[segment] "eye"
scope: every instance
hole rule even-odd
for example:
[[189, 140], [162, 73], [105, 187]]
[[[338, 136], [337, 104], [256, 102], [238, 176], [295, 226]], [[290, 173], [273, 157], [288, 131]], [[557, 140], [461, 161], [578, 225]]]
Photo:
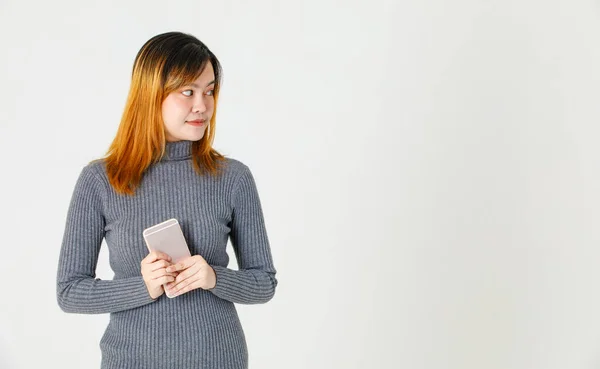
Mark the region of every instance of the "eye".
[[209, 96], [213, 96], [214, 94], [214, 90], [210, 90], [208, 91], [207, 92], [208, 97]]
[[[182, 91], [182, 92], [184, 95], [190, 97], [188, 96], [192, 96], [193, 92], [193, 90], [184, 90], [186, 91]], [[184, 94], [187, 92], [191, 92], [190, 93], [189, 95]]]

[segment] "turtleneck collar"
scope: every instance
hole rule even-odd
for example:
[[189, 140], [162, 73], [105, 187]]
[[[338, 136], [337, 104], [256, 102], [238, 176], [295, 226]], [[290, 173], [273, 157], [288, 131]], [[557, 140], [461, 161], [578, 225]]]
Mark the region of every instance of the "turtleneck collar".
[[168, 140], [165, 144], [165, 153], [161, 161], [183, 160], [188, 159], [192, 157], [191, 152], [193, 141], [185, 140], [179, 140], [181, 141], [168, 142]]

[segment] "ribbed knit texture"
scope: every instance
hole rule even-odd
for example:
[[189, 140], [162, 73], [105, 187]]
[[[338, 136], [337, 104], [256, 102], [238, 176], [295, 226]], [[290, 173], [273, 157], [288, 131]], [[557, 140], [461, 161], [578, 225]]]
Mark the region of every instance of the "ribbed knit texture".
[[[248, 352], [244, 334], [234, 303], [247, 304], [265, 303], [273, 297], [277, 284], [273, 262], [256, 184], [248, 166], [228, 157], [221, 176], [199, 175], [194, 171], [190, 152], [192, 141], [167, 142], [165, 158], [148, 168], [134, 197], [117, 194], [108, 183], [104, 161], [96, 161], [83, 168], [76, 183], [68, 210], [57, 274], [57, 297], [59, 306], [66, 312], [92, 314], [110, 313], [110, 321], [100, 342], [102, 357], [101, 368], [127, 369], [174, 368], [237, 369], [248, 368]], [[143, 229], [174, 217], [179, 221], [192, 255], [200, 254], [215, 270], [217, 280], [215, 288], [208, 290], [197, 289], [171, 299], [164, 294], [155, 300], [151, 298], [141, 275], [140, 261], [149, 254], [142, 235]], [[109, 250], [110, 265], [115, 274], [113, 280], [100, 280], [95, 273], [100, 247], [104, 237]], [[226, 247], [229, 236], [237, 259], [239, 270], [229, 269]]]

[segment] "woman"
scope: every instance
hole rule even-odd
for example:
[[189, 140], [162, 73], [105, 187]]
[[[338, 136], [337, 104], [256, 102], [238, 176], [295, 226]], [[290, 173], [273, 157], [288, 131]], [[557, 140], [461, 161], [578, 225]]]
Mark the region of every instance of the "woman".
[[[263, 304], [273, 298], [277, 281], [257, 188], [249, 168], [239, 161], [224, 157], [211, 147], [215, 132], [215, 114], [221, 78], [220, 64], [214, 54], [194, 36], [177, 32], [170, 32], [155, 36], [146, 42], [136, 56], [127, 104], [115, 138], [105, 157], [91, 162], [83, 168], [76, 183], [68, 211], [57, 273], [57, 297], [59, 305], [64, 312], [93, 314], [110, 313], [110, 321], [100, 342], [103, 368], [248, 368], [246, 340], [234, 304]], [[143, 229], [175, 217], [181, 226], [192, 256], [174, 265], [168, 255], [148, 251], [142, 236]], [[99, 249], [105, 237], [114, 280], [95, 279]], [[230, 236], [239, 270], [228, 269], [226, 246]], [[176, 297], [166, 298], [165, 289]]]

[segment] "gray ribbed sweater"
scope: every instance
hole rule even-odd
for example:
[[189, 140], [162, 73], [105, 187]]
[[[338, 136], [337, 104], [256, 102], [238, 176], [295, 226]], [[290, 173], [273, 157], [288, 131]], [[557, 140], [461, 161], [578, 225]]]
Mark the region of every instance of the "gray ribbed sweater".
[[[110, 313], [109, 323], [100, 342], [102, 357], [101, 368], [129, 369], [173, 368], [239, 369], [248, 367], [248, 353], [244, 334], [234, 303], [254, 304], [267, 302], [273, 297], [277, 282], [261, 206], [255, 182], [249, 168], [239, 161], [228, 158], [222, 176], [198, 175], [193, 168], [190, 152], [192, 141], [167, 142], [165, 158], [148, 169], [134, 197], [117, 194], [108, 183], [104, 162], [100, 160], [86, 165], [77, 180], [68, 210], [57, 272], [57, 297], [59, 306], [66, 312], [91, 314]], [[144, 229], [170, 218], [178, 218], [192, 255], [199, 254], [214, 268], [217, 279], [216, 286], [210, 290], [197, 289], [171, 299], [164, 294], [154, 301], [150, 296], [140, 273], [140, 261], [149, 254], [141, 233]], [[115, 274], [113, 280], [101, 280], [94, 276], [103, 237], [108, 245], [110, 265]], [[239, 270], [229, 269], [226, 246], [229, 236], [237, 259]]]

